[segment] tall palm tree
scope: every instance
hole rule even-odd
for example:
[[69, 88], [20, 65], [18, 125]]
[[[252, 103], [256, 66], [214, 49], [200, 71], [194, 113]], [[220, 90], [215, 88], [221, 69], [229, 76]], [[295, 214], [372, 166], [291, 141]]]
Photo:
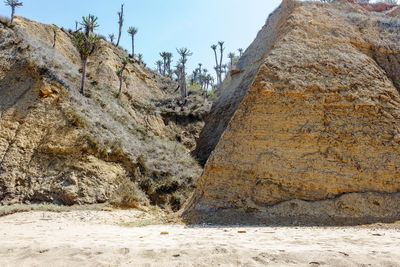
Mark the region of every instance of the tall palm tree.
[[181, 96], [183, 104], [186, 104], [187, 95], [186, 76], [186, 65], [188, 58], [189, 57], [193, 55], [193, 54], [189, 49], [185, 48], [179, 48], [181, 49], [177, 49], [177, 51], [180, 56], [181, 57], [179, 62], [180, 62], [181, 67], [180, 68], [180, 82]]
[[225, 74], [224, 78], [226, 78], [227, 71], [228, 67], [227, 64], [223, 64], [221, 67], [221, 76], [223, 72], [223, 74]]
[[230, 59], [230, 69], [234, 68], [233, 67], [233, 62], [235, 57], [235, 53], [232, 52], [228, 54], [228, 58]]
[[134, 40], [135, 36], [138, 32], [138, 28], [134, 27], [129, 27], [128, 30], [128, 34], [131, 35], [132, 47], [132, 58], [135, 58], [135, 44]]
[[96, 35], [92, 35], [88, 36], [84, 33], [82, 32], [78, 32], [73, 36], [75, 37], [74, 41], [77, 48], [80, 54], [82, 67], [82, 75], [80, 89], [80, 94], [84, 94], [85, 81], [86, 77], [86, 71], [88, 59], [94, 52], [96, 48], [98, 43], [98, 39]]
[[168, 52], [161, 52], [160, 55], [162, 57], [163, 61], [163, 66], [162, 75], [166, 76], [167, 70]]
[[171, 52], [167, 52], [166, 56], [167, 58], [167, 75], [168, 77], [172, 77], [172, 69], [171, 67], [173, 55]]
[[203, 69], [201, 74], [200, 77], [200, 84], [202, 89], [206, 89], [207, 81], [207, 75], [208, 71], [207, 69]]
[[222, 71], [223, 73], [222, 66], [223, 57], [224, 49], [224, 43], [223, 41], [219, 41], [218, 43], [220, 52], [220, 59], [219, 66], [220, 71], [219, 73], [220, 75], [220, 79], [221, 85], [223, 81], [222, 76]]
[[15, 15], [15, 11], [17, 7], [19, 7], [23, 6], [23, 3], [18, 0], [5, 0], [5, 5], [10, 6], [11, 8], [11, 17], [10, 24], [13, 24], [14, 17]]
[[177, 49], [178, 54], [181, 56], [180, 63], [181, 63], [183, 68], [184, 68], [184, 72], [185, 72], [186, 62], [187, 64], [188, 57], [192, 56], [193, 54], [189, 49], [185, 48], [179, 48], [181, 49]]
[[216, 64], [215, 68], [214, 68], [216, 72], [217, 78], [217, 82], [218, 84], [220, 83], [219, 76], [220, 78], [219, 71], [219, 66], [217, 52], [217, 48], [218, 46], [214, 44], [214, 45], [211, 46], [211, 48], [214, 52]]
[[87, 16], [82, 17], [82, 22], [80, 23], [84, 30], [85, 35], [88, 37], [93, 34], [95, 29], [99, 27], [98, 23], [97, 22], [98, 18], [95, 16], [90, 14]]
[[162, 69], [163, 61], [159, 60], [157, 62], [156, 60], [157, 71], [158, 71], [161, 76], [162, 74]]
[[116, 46], [119, 46], [120, 41], [122, 33], [122, 29], [124, 21], [124, 4], [121, 4], [121, 8], [120, 12], [116, 13], [118, 14], [118, 22], [119, 28], [117, 41]]

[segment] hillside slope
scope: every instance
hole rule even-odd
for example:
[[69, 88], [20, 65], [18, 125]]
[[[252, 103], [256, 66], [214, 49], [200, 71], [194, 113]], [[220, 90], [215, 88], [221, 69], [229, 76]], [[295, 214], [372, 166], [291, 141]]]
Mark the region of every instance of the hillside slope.
[[134, 206], [149, 203], [156, 204], [167, 208], [178, 209], [189, 193], [201, 169], [188, 153], [203, 124], [202, 119], [208, 111], [209, 104], [193, 96], [188, 107], [177, 106], [174, 84], [163, 79], [132, 60], [128, 65], [128, 73], [121, 98], [117, 100], [118, 80], [116, 70], [126, 53], [103, 40], [89, 61], [86, 96], [79, 94], [80, 68], [80, 57], [73, 43], [71, 34], [54, 26], [41, 24], [21, 18], [16, 18], [14, 27], [0, 26], [0, 203], [7, 204], [18, 202], [47, 202], [67, 204], [99, 203], [113, 201], [121, 204]]
[[196, 152], [204, 162], [211, 153], [194, 195], [187, 207], [185, 215], [190, 221], [234, 222], [267, 222], [292, 223], [302, 221], [321, 224], [352, 223], [392, 220], [400, 218], [400, 57], [400, 20], [380, 13], [369, 12], [357, 5], [346, 3], [326, 4], [301, 2], [286, 0], [270, 17], [265, 25], [238, 64], [238, 73], [225, 82], [220, 97], [212, 109], [200, 138]]

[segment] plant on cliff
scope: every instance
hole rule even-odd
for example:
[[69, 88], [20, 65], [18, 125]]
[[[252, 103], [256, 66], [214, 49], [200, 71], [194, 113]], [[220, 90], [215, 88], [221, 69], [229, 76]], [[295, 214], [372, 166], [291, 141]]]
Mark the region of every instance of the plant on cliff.
[[120, 12], [118, 12], [118, 16], [119, 20], [118, 18], [119, 31], [117, 40], [116, 45], [117, 46], [119, 46], [120, 41], [122, 33], [122, 29], [124, 20], [124, 3], [123, 5], [122, 3]]
[[216, 72], [217, 81], [217, 85], [221, 84], [220, 83], [219, 66], [218, 62], [217, 49], [218, 46], [214, 44], [214, 45], [211, 46], [211, 48], [214, 52], [215, 59], [216, 63], [216, 66], [214, 68]]
[[145, 66], [146, 68], [146, 64], [144, 63], [143, 54], [138, 54], [138, 55], [137, 59], [139, 64]]
[[79, 24], [83, 27], [85, 35], [88, 37], [93, 34], [95, 29], [99, 27], [98, 23], [97, 22], [98, 18], [95, 16], [90, 14], [86, 17], [82, 17], [82, 22]]
[[10, 24], [10, 20], [9, 18], [4, 16], [0, 16], [0, 23], [4, 25], [5, 26], [11, 25]]
[[77, 48], [80, 54], [81, 59], [82, 71], [82, 75], [80, 89], [80, 93], [84, 95], [84, 93], [86, 74], [87, 63], [89, 58], [94, 52], [98, 43], [98, 39], [97, 36], [93, 35], [87, 36], [83, 33], [81, 32], [77, 32], [74, 36], [74, 41]]
[[171, 67], [173, 55], [171, 52], [168, 52], [166, 56], [167, 56], [166, 74], [168, 77], [172, 77], [172, 69]]
[[235, 53], [232, 52], [228, 54], [228, 58], [230, 59], [230, 69], [232, 69], [233, 68], [235, 56], [236, 56]]
[[[160, 74], [167, 77], [171, 77], [172, 75], [172, 71], [171, 67], [173, 54], [169, 52], [164, 52], [166, 51], [162, 52], [161, 51], [160, 55], [162, 59], [162, 64]], [[157, 62], [156, 64], [158, 64]]]
[[127, 69], [127, 66], [129, 62], [129, 60], [128, 58], [124, 58], [122, 61], [121, 66], [117, 69], [116, 73], [119, 79], [119, 88], [117, 96], [117, 98], [119, 98], [122, 92], [122, 87], [123, 83], [126, 79], [125, 75], [124, 77], [124, 73]]
[[186, 76], [186, 65], [188, 58], [189, 57], [193, 55], [193, 54], [189, 49], [185, 48], [179, 48], [181, 49], [177, 49], [177, 51], [180, 56], [179, 65], [178, 63], [177, 71], [179, 83], [179, 86], [181, 94], [182, 103], [185, 104], [188, 95], [187, 91]]
[[108, 36], [111, 43], [114, 44], [115, 36], [114, 34], [109, 34]]
[[[222, 63], [224, 50], [224, 42], [219, 40], [218, 45], [212, 45], [211, 48], [214, 52], [215, 59], [216, 63], [216, 65], [214, 68], [216, 72], [217, 76], [217, 86], [219, 87], [222, 83], [223, 79], [222, 78], [223, 71], [223, 67]], [[217, 48], [219, 48], [219, 58], [217, 52]]]
[[155, 61], [157, 62], [155, 63], [157, 67], [157, 71], [161, 76], [163, 73], [162, 69], [163, 63], [163, 61], [161, 60], [157, 60], [159, 61]]
[[135, 58], [135, 39], [134, 39], [136, 34], [138, 33], [138, 28], [134, 27], [129, 27], [128, 29], [128, 33], [131, 37], [132, 47], [132, 58]]
[[162, 66], [162, 73], [159, 74], [163, 74], [161, 75], [166, 76], [167, 66], [167, 60], [168, 52], [161, 52], [160, 55], [161, 56], [163, 60], [162, 63], [163, 61]]
[[15, 15], [15, 12], [16, 8], [23, 6], [23, 3], [18, 0], [7, 0], [5, 1], [5, 5], [12, 7], [11, 8], [11, 17], [10, 24], [13, 24], [13, 20]]
[[97, 17], [92, 15], [87, 16], [83, 18], [81, 23], [80, 23], [83, 27], [83, 32], [79, 31], [74, 34], [74, 43], [77, 48], [81, 58], [82, 71], [82, 75], [80, 89], [80, 94], [84, 94], [86, 74], [87, 63], [89, 58], [94, 52], [97, 46], [99, 40], [97, 36], [93, 34], [95, 28], [99, 26], [97, 23]]
[[241, 48], [238, 49], [239, 55], [239, 57], [242, 57], [243, 53], [243, 49]]

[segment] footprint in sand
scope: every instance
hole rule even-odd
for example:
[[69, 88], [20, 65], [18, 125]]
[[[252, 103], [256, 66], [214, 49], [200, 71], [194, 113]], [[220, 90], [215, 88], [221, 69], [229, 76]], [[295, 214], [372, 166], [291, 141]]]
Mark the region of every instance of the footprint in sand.
[[124, 255], [125, 255], [129, 254], [130, 250], [129, 248], [120, 248], [122, 249], [118, 249], [118, 253]]

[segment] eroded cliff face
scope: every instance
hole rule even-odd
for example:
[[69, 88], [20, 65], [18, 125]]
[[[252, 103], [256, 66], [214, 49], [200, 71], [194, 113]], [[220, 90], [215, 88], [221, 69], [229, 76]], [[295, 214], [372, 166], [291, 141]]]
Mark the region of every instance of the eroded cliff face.
[[[331, 224], [338, 223], [357, 223], [400, 218], [400, 149], [400, 99], [398, 83], [400, 67], [400, 21], [381, 14], [370, 13], [348, 3], [331, 5], [285, 1], [275, 14], [278, 18], [270, 20], [247, 51], [238, 66], [242, 74], [231, 78], [224, 86], [225, 90], [210, 114], [223, 114], [208, 121], [206, 127], [219, 130], [217, 124], [228, 125], [219, 138], [207, 140], [207, 135], [201, 135], [198, 151], [206, 150], [217, 140], [217, 144], [209, 159], [194, 195], [186, 209], [185, 216], [192, 221], [207, 220], [219, 222], [270, 222], [293, 223], [302, 221]], [[257, 71], [252, 79], [247, 79], [241, 84], [243, 75], [252, 71], [255, 66]], [[226, 106], [237, 107], [231, 116], [224, 114]], [[256, 54], [260, 44], [264, 44], [265, 52]], [[231, 95], [239, 94], [244, 97], [223, 97], [226, 92]]]
[[270, 15], [266, 24], [258, 34], [255, 40], [245, 52], [235, 67], [235, 75], [232, 77], [228, 76], [225, 80], [219, 93], [218, 99], [211, 110], [209, 115], [206, 119], [206, 123], [198, 140], [196, 149], [193, 154], [203, 166], [214, 149], [236, 110], [246, 94], [249, 85], [254, 79], [263, 61], [259, 60], [265, 56], [275, 43], [278, 37], [285, 31], [284, 26], [288, 16], [296, 4], [295, 2], [286, 2], [274, 12]]
[[[65, 204], [88, 204], [114, 201], [133, 206], [150, 203], [177, 210], [189, 193], [202, 168], [189, 156], [190, 146], [202, 125], [202, 117], [207, 113], [208, 103], [199, 102], [183, 109], [174, 104], [175, 96], [172, 89], [158, 77], [133, 60], [128, 64], [127, 77], [122, 96], [117, 100], [118, 82], [116, 69], [127, 54], [103, 40], [88, 64], [87, 90], [85, 96], [79, 95], [80, 57], [73, 44], [71, 34], [54, 26], [45, 25], [20, 18], [16, 18], [14, 27], [0, 26], [0, 203], [5, 204], [20, 202], [49, 202]], [[176, 121], [165, 122], [166, 104], [169, 108], [168, 116], [188, 116], [184, 125]]]

